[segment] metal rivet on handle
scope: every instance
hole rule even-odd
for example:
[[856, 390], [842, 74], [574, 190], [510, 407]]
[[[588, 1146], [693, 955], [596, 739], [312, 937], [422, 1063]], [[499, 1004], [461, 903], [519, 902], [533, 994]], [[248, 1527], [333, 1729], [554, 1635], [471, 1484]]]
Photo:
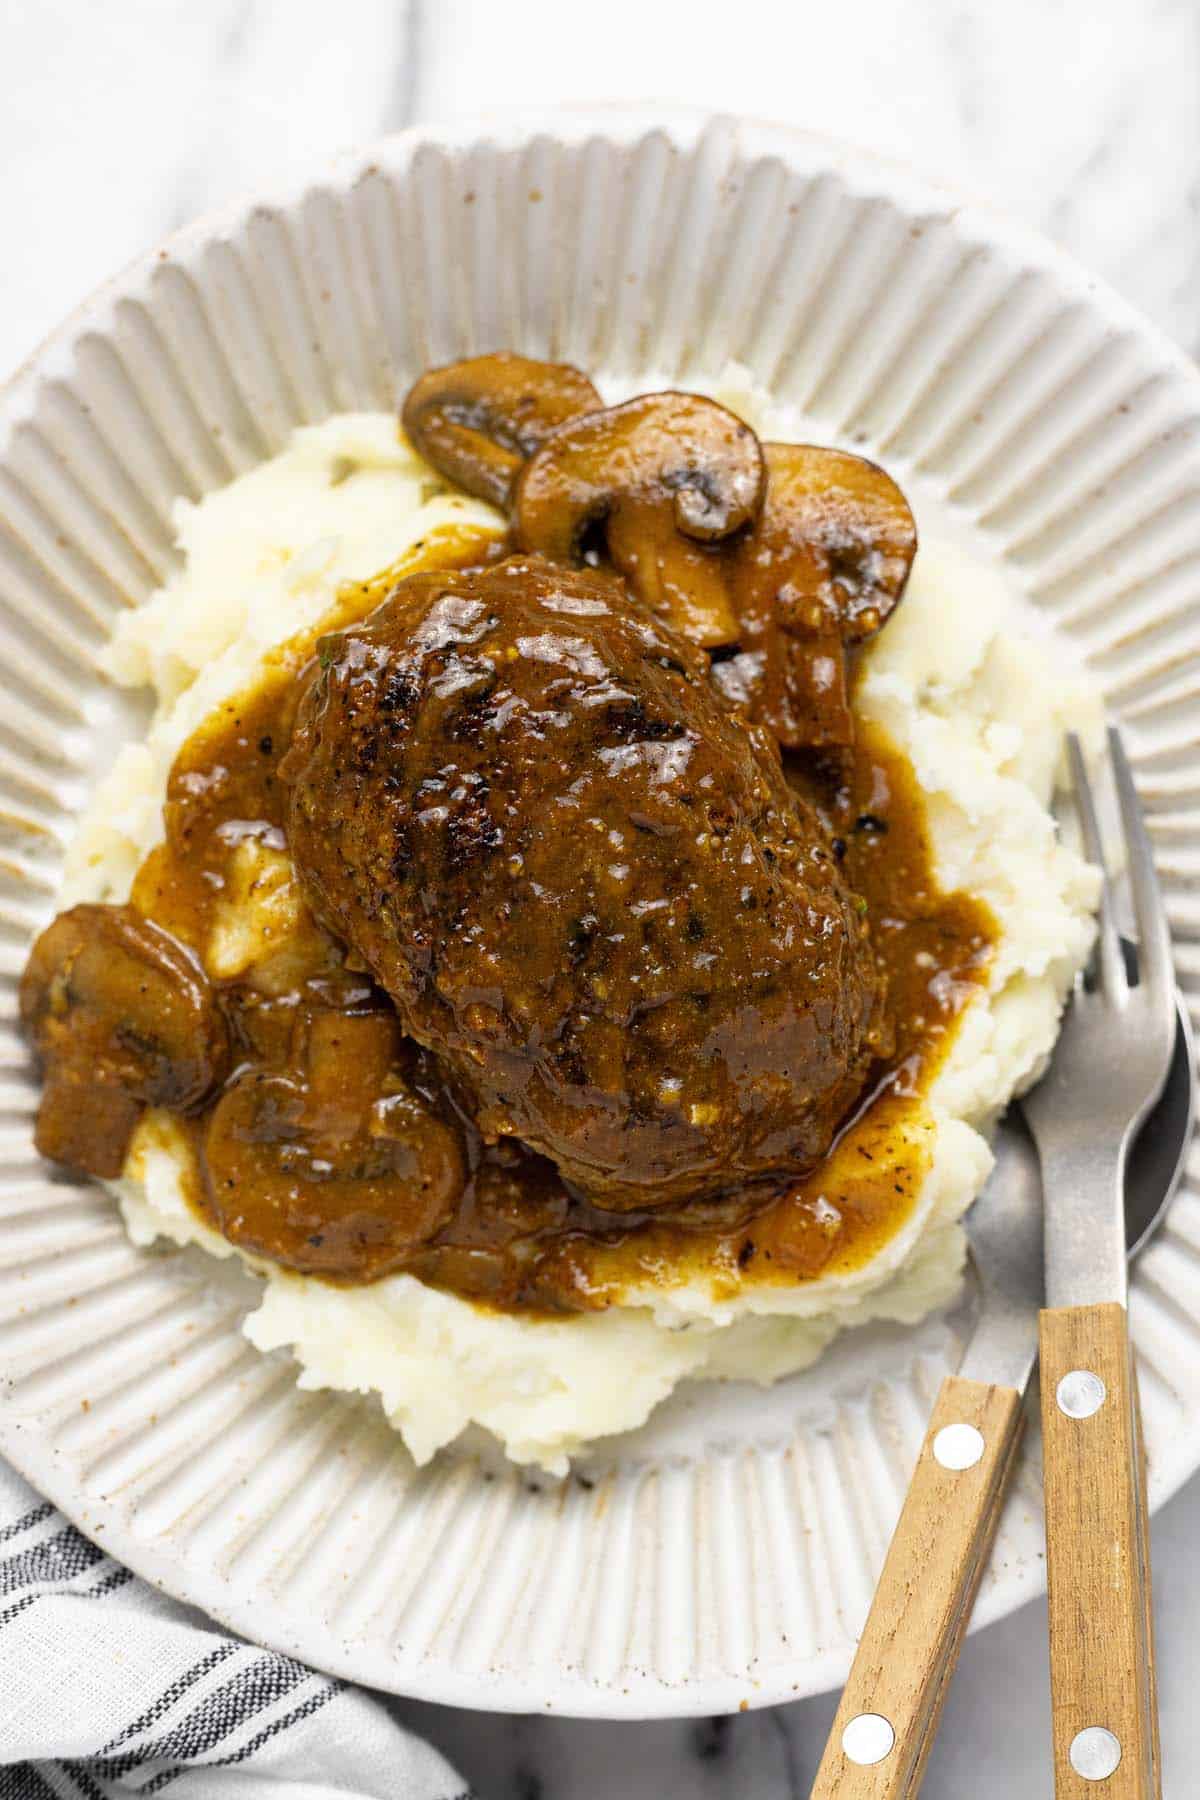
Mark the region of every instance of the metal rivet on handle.
[[1074, 1419], [1083, 1419], [1093, 1416], [1104, 1403], [1107, 1393], [1104, 1381], [1095, 1372], [1075, 1368], [1062, 1377], [1056, 1389], [1057, 1404], [1063, 1414]]
[[963, 1422], [946, 1425], [935, 1436], [932, 1447], [933, 1455], [940, 1465], [949, 1470], [962, 1471], [975, 1466], [983, 1456], [985, 1445], [983, 1436], [976, 1427]]
[[1120, 1742], [1113, 1733], [1103, 1727], [1093, 1726], [1080, 1731], [1070, 1744], [1069, 1757], [1072, 1768], [1083, 1779], [1097, 1781], [1106, 1779], [1115, 1772], [1121, 1760], [1122, 1752]]
[[890, 1722], [882, 1715], [866, 1713], [852, 1718], [842, 1730], [842, 1749], [848, 1760], [860, 1766], [870, 1766], [882, 1762], [894, 1747], [895, 1733]]

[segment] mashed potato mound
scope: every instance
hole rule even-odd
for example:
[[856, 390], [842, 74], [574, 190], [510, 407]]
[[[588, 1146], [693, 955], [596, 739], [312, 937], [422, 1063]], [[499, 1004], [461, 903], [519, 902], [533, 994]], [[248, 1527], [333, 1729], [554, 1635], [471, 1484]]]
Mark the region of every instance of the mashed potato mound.
[[[706, 1376], [772, 1381], [811, 1363], [839, 1330], [879, 1317], [911, 1323], [954, 1297], [966, 1252], [960, 1218], [985, 1182], [991, 1161], [985, 1134], [1011, 1096], [1036, 1078], [1053, 1047], [1064, 997], [1091, 944], [1096, 874], [1058, 839], [1049, 808], [1065, 728], [1099, 734], [1096, 696], [1013, 630], [1013, 608], [1003, 584], [952, 546], [924, 542], [903, 605], [868, 652], [855, 704], [908, 755], [924, 793], [940, 881], [987, 901], [1000, 929], [987, 983], [969, 1004], [927, 1099], [931, 1162], [910, 1217], [863, 1267], [788, 1287], [752, 1284], [719, 1300], [700, 1282], [628, 1291], [621, 1307], [554, 1320], [493, 1313], [401, 1273], [360, 1289], [335, 1287], [244, 1257], [263, 1279], [262, 1301], [245, 1322], [246, 1336], [260, 1348], [291, 1347], [302, 1386], [374, 1393], [419, 1462], [476, 1422], [495, 1434], [512, 1458], [560, 1473], [593, 1440], [638, 1426], [679, 1381]], [[182, 568], [150, 601], [123, 619], [106, 657], [117, 682], [153, 688], [158, 707], [145, 741], [127, 746], [97, 790], [70, 853], [64, 902], [125, 899], [140, 859], [161, 839], [165, 782], [176, 751], [219, 702], [251, 684], [271, 649], [322, 620], [340, 582], [370, 576], [431, 532], [462, 525], [500, 528], [491, 509], [448, 491], [404, 442], [389, 415], [345, 415], [297, 432], [283, 453], [177, 516]], [[169, 1117], [151, 1114], [139, 1131], [117, 1191], [133, 1241], [194, 1243], [219, 1256], [240, 1254], [196, 1217], [183, 1195], [184, 1152]], [[285, 937], [297, 900], [285, 857], [282, 867], [246, 867], [237, 885], [259, 910], [263, 938]], [[709, 388], [772, 436], [793, 435], [735, 371]], [[254, 951], [235, 908], [222, 928], [221, 967], [236, 971]]]

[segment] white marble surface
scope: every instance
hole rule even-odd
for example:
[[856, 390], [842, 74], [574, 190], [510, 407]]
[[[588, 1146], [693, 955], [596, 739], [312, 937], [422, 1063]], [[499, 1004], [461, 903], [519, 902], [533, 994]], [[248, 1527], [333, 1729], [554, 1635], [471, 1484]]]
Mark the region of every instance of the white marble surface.
[[[802, 0], [603, 0], [594, 12], [556, 0], [340, 0], [106, 0], [9, 0], [0, 11], [0, 373], [12, 368], [92, 285], [191, 216], [242, 191], [268, 186], [331, 151], [426, 117], [468, 115], [500, 105], [658, 96], [787, 119], [858, 139], [942, 174], [1028, 218], [1100, 272], [1194, 352], [1200, 347], [1200, 18], [1194, 0], [860, 0], [849, 6]], [[593, 1800], [619, 1790], [627, 1800], [753, 1794], [761, 1800], [805, 1795], [835, 1702], [829, 1697], [730, 1721], [616, 1726], [473, 1716], [411, 1704], [400, 1710], [451, 1754], [485, 1800]], [[930, 1800], [996, 1800], [1050, 1794], [1042, 1607], [1034, 1606], [969, 1641], [924, 1791]], [[1199, 1788], [1200, 1716], [1193, 1699], [1200, 1661], [1191, 1596], [1200, 1573], [1200, 1482], [1194, 1482], [1155, 1521], [1155, 1548], [1167, 1793], [1179, 1796]]]

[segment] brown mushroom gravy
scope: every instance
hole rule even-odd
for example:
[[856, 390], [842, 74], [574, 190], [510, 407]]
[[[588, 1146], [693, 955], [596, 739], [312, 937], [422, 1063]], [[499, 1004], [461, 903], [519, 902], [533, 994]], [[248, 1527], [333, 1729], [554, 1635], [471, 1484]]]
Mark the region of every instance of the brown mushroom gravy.
[[[893, 1050], [874, 1070], [867, 1095], [818, 1169], [782, 1189], [760, 1184], [741, 1193], [661, 1211], [609, 1213], [568, 1192], [552, 1163], [508, 1138], [486, 1146], [432, 1058], [401, 1040], [391, 1004], [306, 911], [288, 923], [278, 960], [213, 982], [235, 1046], [234, 1071], [216, 1107], [182, 1121], [195, 1160], [190, 1196], [203, 1216], [241, 1248], [311, 1274], [357, 1283], [403, 1267], [428, 1282], [506, 1308], [568, 1310], [606, 1306], [628, 1288], [650, 1286], [664, 1266], [734, 1285], [741, 1279], [790, 1281], [864, 1263], [903, 1222], [928, 1165], [926, 1093], [966, 997], [985, 974], [994, 931], [986, 908], [963, 893], [942, 894], [934, 874], [922, 803], [909, 766], [875, 727], [860, 727], [854, 752], [834, 767], [791, 765], [787, 774], [817, 807], [853, 888], [864, 900], [886, 977]], [[165, 843], [148, 856], [134, 887], [135, 907], [201, 958], [229, 896], [244, 892], [247, 847], [284, 852], [287, 792], [276, 771], [287, 746], [299, 678], [286, 666], [218, 714], [184, 746], [171, 775]], [[388, 1087], [424, 1114], [446, 1214], [430, 1239], [408, 1242], [396, 1231], [396, 1214], [409, 1206], [420, 1142], [405, 1161], [355, 1166], [353, 1181], [305, 1176], [304, 1109], [295, 1097], [312, 1083], [314, 1029], [338, 1087], [326, 1127], [331, 1165], [355, 1138], [369, 1143], [370, 1117]], [[255, 1087], [265, 1103], [256, 1116], [231, 1117], [237, 1098]], [[264, 1162], [272, 1136], [292, 1152], [290, 1164]], [[452, 1198], [445, 1167], [461, 1158], [462, 1187]]]
[[[609, 482], [626, 497], [607, 511], [612, 559], [636, 589], [639, 555], [657, 559], [636, 600], [607, 573], [562, 575], [540, 559], [504, 562], [505, 539], [474, 531], [431, 537], [374, 580], [342, 589], [318, 649], [315, 632], [272, 653], [257, 688], [222, 705], [181, 749], [169, 778], [163, 843], [144, 860], [127, 908], [74, 908], [42, 934], [22, 984], [22, 1012], [47, 1072], [39, 1147], [96, 1174], [118, 1173], [136, 1125], [186, 1151], [189, 1199], [201, 1217], [245, 1252], [333, 1282], [364, 1283], [398, 1270], [497, 1308], [553, 1313], [601, 1308], [670, 1280], [704, 1279], [726, 1293], [747, 1282], [793, 1282], [864, 1264], [908, 1216], [930, 1161], [929, 1088], [969, 994], [986, 976], [996, 926], [980, 901], [940, 891], [916, 778], [882, 731], [845, 711], [847, 655], [897, 603], [915, 543], [907, 508], [885, 477], [838, 466], [856, 508], [844, 544], [819, 499], [819, 452], [808, 452], [792, 486], [818, 524], [802, 543], [777, 506], [756, 557], [753, 463], [721, 417], [718, 435], [728, 496], [693, 465], [686, 481], [668, 466], [659, 406], [653, 478]], [[673, 706], [688, 722], [702, 780], [734, 810], [737, 782], [747, 782], [746, 844], [745, 861], [794, 825], [803, 881], [793, 892], [771, 849], [740, 905], [782, 907], [781, 919], [742, 924], [716, 887], [706, 922], [684, 906], [666, 955], [713, 964], [740, 933], [756, 962], [729, 963], [731, 983], [753, 978], [772, 999], [725, 1034], [749, 1067], [752, 1037], [779, 1006], [793, 1046], [809, 1032], [808, 1071], [839, 1005], [848, 1005], [846, 1062], [827, 1073], [829, 1116], [781, 1149], [760, 1069], [735, 1115], [737, 1155], [665, 1126], [645, 1097], [618, 1095], [628, 1120], [602, 1142], [686, 1144], [687, 1164], [657, 1176], [652, 1156], [602, 1174], [593, 1142], [574, 1139], [572, 1069], [591, 1068], [593, 1013], [574, 1008], [559, 1111], [533, 1108], [483, 1078], [495, 1033], [470, 1043], [434, 1028], [379, 948], [382, 917], [404, 956], [431, 957], [419, 919], [437, 916], [448, 868], [457, 884], [450, 935], [477, 927], [492, 855], [510, 866], [523, 927], [513, 954], [534, 998], [575, 979], [602, 995], [585, 919], [564, 955], [564, 887], [539, 910], [537, 882], [519, 882], [518, 838], [488, 838], [488, 779], [476, 739], [525, 706], [523, 807], [544, 753], [547, 787], [599, 759], [619, 774], [586, 801], [609, 834], [624, 804], [633, 859], [664, 859], [674, 823], [621, 788], [621, 746], [636, 738], [669, 749]], [[579, 448], [613, 435], [584, 377], [511, 359], [496, 373], [484, 357], [425, 394], [426, 454], [479, 461], [478, 485], [528, 499], [525, 536], [570, 557], [604, 483]], [[394, 843], [347, 836], [346, 780], [369, 829], [395, 797], [370, 745], [426, 730], [427, 816], [445, 825], [438, 780], [474, 806], [469, 862], [397, 861]], [[829, 726], [805, 735], [803, 690], [778, 672], [738, 693], [737, 658], [789, 633], [835, 639], [839, 708], [815, 707]], [[691, 558], [707, 559], [737, 615], [740, 567], [752, 625], [708, 673], [706, 650], [732, 631], [714, 600], [698, 626], [654, 624], [659, 598]], [[456, 622], [433, 677], [452, 698], [432, 725], [412, 712], [406, 643], [440, 604]], [[552, 720], [531, 607], [575, 609], [580, 674]], [[767, 949], [794, 940], [791, 917], [832, 947], [803, 1004], [760, 975]], [[459, 629], [481, 595], [490, 609], [492, 665], [517, 658], [508, 687], [484, 684], [488, 713], [458, 711], [453, 686], [482, 663]], [[704, 1038], [672, 1023], [671, 969], [645, 1013], [655, 1016], [665, 1078]], [[357, 713], [339, 738], [335, 695], [372, 666], [370, 733]], [[728, 519], [667, 544], [670, 514], [736, 505]], [[331, 903], [321, 858], [337, 872], [354, 854], [355, 911]], [[701, 865], [672, 855], [658, 873], [664, 904]], [[556, 518], [556, 435], [569, 446], [566, 512]], [[701, 1013], [730, 997], [697, 977], [683, 997]], [[499, 625], [506, 580], [524, 633], [509, 644]], [[793, 613], [773, 630], [771, 558]], [[587, 728], [586, 744], [555, 736], [572, 705]], [[797, 571], [807, 555], [814, 577], [797, 612]], [[785, 746], [781, 767], [756, 712]], [[570, 882], [570, 841], [555, 865]], [[728, 774], [712, 745], [731, 742]], [[675, 628], [699, 646], [670, 649]], [[410, 911], [390, 909], [392, 884]]]

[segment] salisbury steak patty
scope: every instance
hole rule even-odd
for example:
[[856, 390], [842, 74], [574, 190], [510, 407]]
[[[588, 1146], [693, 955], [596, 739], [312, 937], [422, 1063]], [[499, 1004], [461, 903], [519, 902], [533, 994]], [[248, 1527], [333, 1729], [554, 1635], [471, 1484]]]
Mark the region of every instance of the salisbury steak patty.
[[403, 582], [368, 621], [326, 641], [284, 771], [293, 784], [289, 841], [316, 911], [355, 949], [394, 999], [411, 1034], [443, 1058], [473, 1102], [484, 1135], [514, 1135], [554, 1159], [571, 1182], [606, 1208], [648, 1207], [709, 1194], [749, 1178], [807, 1167], [825, 1151], [870, 1064], [880, 985], [859, 904], [844, 885], [814, 815], [789, 791], [769, 740], [727, 708], [708, 682], [706, 657], [640, 609], [616, 578], [521, 557], [479, 573], [418, 575]]

